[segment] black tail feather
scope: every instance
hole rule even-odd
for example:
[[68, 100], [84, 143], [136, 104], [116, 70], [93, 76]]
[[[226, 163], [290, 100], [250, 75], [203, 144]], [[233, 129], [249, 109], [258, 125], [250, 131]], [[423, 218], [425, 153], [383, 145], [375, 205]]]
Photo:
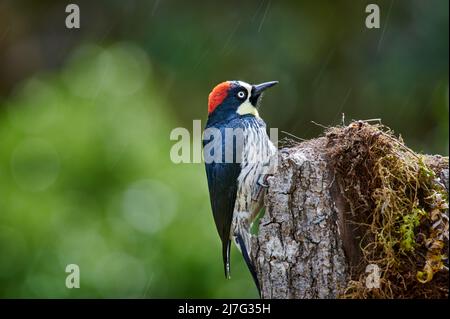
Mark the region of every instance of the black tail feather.
[[226, 279], [229, 279], [230, 277], [230, 249], [231, 241], [229, 240], [222, 242], [222, 250], [223, 258], [224, 270]]
[[240, 234], [237, 234], [236, 238], [239, 245], [241, 249], [242, 254], [252, 276], [256, 286], [260, 297], [261, 297], [261, 293], [259, 281], [257, 277], [256, 270], [248, 254], [247, 248], [246, 248], [243, 240]]

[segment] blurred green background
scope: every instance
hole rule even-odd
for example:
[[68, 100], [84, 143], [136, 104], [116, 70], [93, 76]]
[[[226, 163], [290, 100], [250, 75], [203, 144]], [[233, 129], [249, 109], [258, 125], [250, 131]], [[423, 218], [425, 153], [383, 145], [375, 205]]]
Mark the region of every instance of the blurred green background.
[[[250, 276], [237, 250], [233, 247], [231, 280], [224, 280], [219, 238], [212, 219], [203, 164], [173, 164], [170, 160], [170, 131], [177, 126], [192, 129], [192, 119], [206, 120], [207, 96], [213, 85], [228, 79], [239, 79], [252, 83], [279, 79], [280, 85], [266, 94], [261, 112], [268, 125], [304, 138], [317, 137], [322, 131], [313, 121], [326, 125], [340, 124], [344, 112], [346, 120], [379, 118], [403, 137], [415, 151], [448, 155], [448, 11], [448, 0], [421, 1], [225, 1], [76, 1], [81, 10], [81, 30], [65, 29], [65, 1], [14, 1], [0, 0], [0, 297], [74, 297], [131, 297], [144, 298], [167, 297], [258, 297]], [[381, 9], [381, 29], [365, 29], [367, 3], [378, 3]], [[81, 289], [67, 289], [65, 267], [72, 263], [79, 264], [81, 272]]]

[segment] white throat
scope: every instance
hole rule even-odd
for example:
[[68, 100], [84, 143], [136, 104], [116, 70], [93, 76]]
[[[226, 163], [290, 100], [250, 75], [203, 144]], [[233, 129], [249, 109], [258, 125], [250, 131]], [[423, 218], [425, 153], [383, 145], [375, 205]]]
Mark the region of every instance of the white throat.
[[259, 114], [257, 109], [251, 104], [249, 100], [251, 95], [252, 86], [249, 84], [245, 82], [239, 81], [239, 84], [243, 87], [248, 91], [247, 98], [238, 108], [236, 112], [240, 115], [242, 115], [251, 114], [259, 118]]

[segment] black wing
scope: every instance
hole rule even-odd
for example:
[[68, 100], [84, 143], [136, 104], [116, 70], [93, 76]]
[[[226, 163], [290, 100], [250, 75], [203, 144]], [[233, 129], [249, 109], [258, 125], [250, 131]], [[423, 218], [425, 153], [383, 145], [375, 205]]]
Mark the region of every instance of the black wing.
[[206, 171], [210, 196], [210, 201], [217, 230], [222, 241], [222, 249], [225, 275], [228, 279], [229, 275], [230, 263], [230, 230], [232, 221], [238, 186], [237, 181], [241, 169], [239, 163], [211, 163], [206, 165]]
[[[213, 137], [209, 140], [204, 140], [203, 142], [205, 153], [214, 153], [217, 148], [221, 150], [220, 154], [214, 154], [221, 158], [215, 158], [211, 161], [206, 161], [206, 170], [212, 210], [217, 230], [222, 241], [222, 248], [225, 276], [229, 278], [230, 258], [230, 233], [238, 187], [238, 178], [241, 171], [240, 159], [242, 148], [242, 136], [233, 138], [228, 141], [225, 137], [225, 127], [220, 127], [221, 139]], [[233, 121], [228, 123], [227, 127], [235, 127], [240, 125], [240, 121]], [[205, 147], [207, 143], [209, 147]]]

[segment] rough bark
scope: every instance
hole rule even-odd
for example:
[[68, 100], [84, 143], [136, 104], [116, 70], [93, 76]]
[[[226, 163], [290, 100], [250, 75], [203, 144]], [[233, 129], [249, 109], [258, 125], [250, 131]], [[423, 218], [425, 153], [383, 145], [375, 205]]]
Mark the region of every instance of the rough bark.
[[[252, 246], [253, 258], [261, 285], [261, 298], [337, 298], [349, 279], [349, 265], [359, 259], [359, 250], [345, 220], [346, 203], [334, 179], [334, 174], [326, 156], [327, 139], [323, 137], [302, 143], [297, 146], [280, 150], [277, 171], [269, 180], [269, 189], [265, 200], [266, 210], [260, 222], [258, 235], [253, 238]], [[430, 161], [440, 168], [440, 176], [444, 180], [448, 191], [448, 163], [444, 170], [438, 157], [430, 157]]]

